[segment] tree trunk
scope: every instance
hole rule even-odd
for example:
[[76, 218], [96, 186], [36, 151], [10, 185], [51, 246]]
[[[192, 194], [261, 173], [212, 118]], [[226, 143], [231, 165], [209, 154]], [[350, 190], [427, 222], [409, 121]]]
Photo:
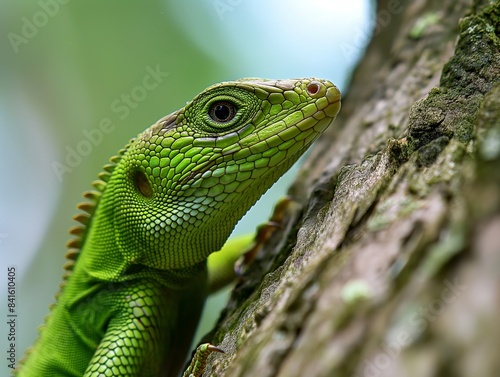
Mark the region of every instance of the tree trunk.
[[295, 198], [309, 198], [297, 209], [290, 209], [285, 226], [276, 233], [236, 288], [210, 340], [227, 351], [225, 355], [211, 355], [205, 375], [238, 376], [500, 376], [500, 326], [497, 319], [500, 313], [500, 2], [482, 0], [408, 1], [379, 0], [376, 31], [365, 55], [353, 75], [351, 86], [338, 119], [317, 143], [289, 193]]

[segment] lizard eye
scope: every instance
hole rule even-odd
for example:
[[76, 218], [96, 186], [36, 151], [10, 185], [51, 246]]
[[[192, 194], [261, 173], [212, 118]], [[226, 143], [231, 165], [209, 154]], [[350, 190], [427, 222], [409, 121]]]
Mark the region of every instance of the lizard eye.
[[209, 115], [211, 119], [217, 122], [221, 123], [225, 123], [231, 121], [235, 116], [237, 112], [236, 106], [230, 102], [226, 101], [220, 101], [212, 104], [209, 110]]

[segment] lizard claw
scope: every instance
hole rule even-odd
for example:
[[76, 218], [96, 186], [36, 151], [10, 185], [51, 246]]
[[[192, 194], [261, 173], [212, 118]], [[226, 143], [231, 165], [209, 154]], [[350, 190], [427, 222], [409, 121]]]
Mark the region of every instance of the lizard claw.
[[189, 366], [184, 373], [182, 377], [201, 377], [205, 369], [207, 362], [208, 356], [213, 352], [226, 353], [222, 349], [209, 343], [205, 343], [198, 346]]
[[208, 344], [207, 349], [208, 351], [215, 352], [223, 353], [224, 355], [225, 351], [224, 350], [218, 347], [211, 344]]

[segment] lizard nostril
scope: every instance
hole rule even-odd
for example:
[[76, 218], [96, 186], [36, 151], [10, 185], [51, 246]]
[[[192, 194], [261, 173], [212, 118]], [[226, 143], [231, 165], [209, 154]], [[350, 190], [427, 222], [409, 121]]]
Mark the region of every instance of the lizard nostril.
[[309, 83], [306, 87], [308, 94], [313, 95], [314, 95], [319, 92], [321, 85], [321, 84], [315, 81], [313, 81]]

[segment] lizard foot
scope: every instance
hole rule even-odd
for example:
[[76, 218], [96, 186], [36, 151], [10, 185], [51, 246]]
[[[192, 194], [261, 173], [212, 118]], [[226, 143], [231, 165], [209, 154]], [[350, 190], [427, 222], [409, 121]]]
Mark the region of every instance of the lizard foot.
[[184, 373], [182, 377], [201, 377], [205, 369], [208, 357], [212, 352], [225, 353], [222, 349], [213, 345], [209, 343], [204, 343], [197, 347], [195, 354], [193, 357], [189, 366]]

